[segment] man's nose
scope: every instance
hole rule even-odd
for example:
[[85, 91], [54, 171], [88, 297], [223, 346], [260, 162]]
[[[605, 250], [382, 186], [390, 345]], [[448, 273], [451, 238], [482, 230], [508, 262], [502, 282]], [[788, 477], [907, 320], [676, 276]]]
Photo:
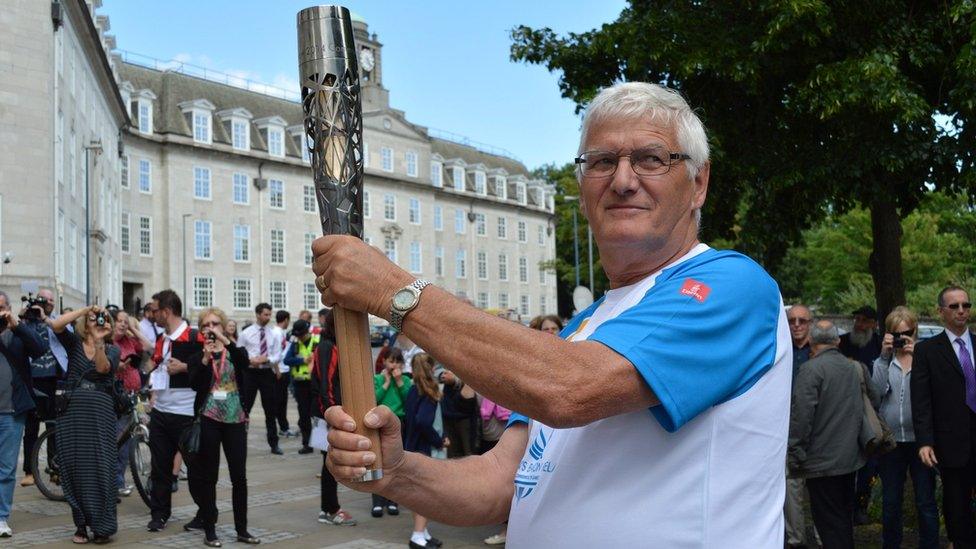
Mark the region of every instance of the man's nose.
[[630, 156], [622, 156], [618, 158], [618, 164], [611, 183], [611, 189], [618, 194], [625, 195], [635, 192], [639, 185], [639, 178], [632, 168]]

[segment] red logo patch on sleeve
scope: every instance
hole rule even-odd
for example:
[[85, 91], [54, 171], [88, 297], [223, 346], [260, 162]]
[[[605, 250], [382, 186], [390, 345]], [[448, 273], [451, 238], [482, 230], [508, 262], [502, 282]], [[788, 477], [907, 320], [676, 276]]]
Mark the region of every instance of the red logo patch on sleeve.
[[680, 291], [681, 295], [689, 296], [694, 298], [700, 302], [704, 302], [710, 293], [711, 292], [711, 288], [703, 283], [690, 278], [686, 278]]

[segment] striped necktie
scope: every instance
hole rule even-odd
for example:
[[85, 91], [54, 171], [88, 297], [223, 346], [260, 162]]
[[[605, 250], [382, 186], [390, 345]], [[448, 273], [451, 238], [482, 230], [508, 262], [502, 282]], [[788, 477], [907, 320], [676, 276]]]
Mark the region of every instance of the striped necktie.
[[263, 356], [267, 355], [268, 348], [265, 331], [265, 327], [260, 327], [260, 354]]

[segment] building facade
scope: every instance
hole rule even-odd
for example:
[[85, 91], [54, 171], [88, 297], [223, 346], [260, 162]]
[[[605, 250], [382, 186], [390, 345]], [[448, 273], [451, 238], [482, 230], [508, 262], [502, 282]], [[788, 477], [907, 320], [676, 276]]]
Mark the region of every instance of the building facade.
[[[118, 227], [123, 303], [133, 309], [160, 289], [171, 287], [184, 294], [188, 317], [206, 306], [219, 306], [238, 319], [250, 318], [255, 304], [267, 300], [275, 309], [314, 310], [320, 307], [312, 273], [310, 243], [321, 231], [307, 149], [303, 146], [302, 109], [298, 102], [191, 75], [186, 70], [118, 59], [121, 96], [131, 118], [118, 173], [121, 207]], [[553, 186], [530, 178], [527, 169], [517, 160], [437, 137], [389, 105], [389, 94], [382, 83], [382, 47], [361, 19], [353, 23], [362, 65], [365, 157], [364, 200], [365, 238], [403, 268], [487, 309], [513, 309], [525, 316], [556, 311], [556, 277], [545, 265], [555, 257], [553, 227]]]
[[50, 2], [14, 2], [4, 6], [4, 30], [0, 36], [0, 184], [0, 288], [16, 300], [29, 285], [53, 288], [63, 300], [63, 305], [76, 307], [86, 302], [119, 303], [122, 297], [121, 198], [119, 187], [121, 135], [129, 120], [119, 92], [115, 61], [105, 53], [116, 48], [107, 17], [94, 14], [101, 1], [65, 0]]

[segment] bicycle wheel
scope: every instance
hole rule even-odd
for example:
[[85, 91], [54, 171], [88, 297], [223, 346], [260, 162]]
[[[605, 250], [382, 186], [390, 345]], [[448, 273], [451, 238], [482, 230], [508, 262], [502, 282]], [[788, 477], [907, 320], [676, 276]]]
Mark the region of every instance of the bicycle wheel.
[[31, 463], [36, 485], [43, 495], [50, 500], [59, 501], [64, 501], [65, 497], [60, 482], [60, 477], [54, 447], [49, 453], [49, 448], [52, 444], [55, 431], [53, 424], [48, 423], [44, 433], [40, 435], [32, 450], [31, 457]]
[[151, 468], [151, 457], [148, 439], [148, 434], [145, 430], [144, 426], [140, 426], [132, 431], [129, 459], [130, 469], [134, 484], [140, 496], [146, 505], [150, 506], [150, 499], [149, 480]]

